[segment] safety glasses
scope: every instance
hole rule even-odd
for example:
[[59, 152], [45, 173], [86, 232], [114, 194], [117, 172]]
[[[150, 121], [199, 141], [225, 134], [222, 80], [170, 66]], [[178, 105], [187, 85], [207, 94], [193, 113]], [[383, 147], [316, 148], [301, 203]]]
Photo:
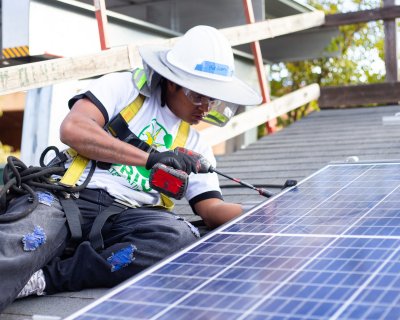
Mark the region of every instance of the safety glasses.
[[216, 99], [215, 99], [202, 95], [191, 90], [186, 88], [182, 88], [183, 91], [185, 95], [191, 102], [193, 104], [197, 106], [204, 105], [208, 105], [209, 109], [211, 109], [214, 104], [217, 104], [221, 101]]
[[205, 96], [186, 88], [182, 88], [185, 95], [193, 105], [199, 106], [204, 105], [208, 105], [208, 110], [207, 114], [203, 117], [202, 121], [221, 127], [225, 126], [228, 121], [232, 118], [236, 111], [238, 107], [238, 105]]

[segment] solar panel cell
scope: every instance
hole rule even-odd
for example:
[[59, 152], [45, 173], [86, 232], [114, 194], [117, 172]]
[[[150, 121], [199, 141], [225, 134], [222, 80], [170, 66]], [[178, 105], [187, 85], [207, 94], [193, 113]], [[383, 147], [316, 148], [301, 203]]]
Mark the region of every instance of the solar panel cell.
[[376, 163], [372, 164], [340, 164], [327, 166], [292, 189], [268, 201], [229, 224], [215, 231], [184, 251], [125, 283], [94, 304], [73, 315], [68, 319], [102, 319], [109, 317], [140, 319], [321, 319], [398, 319], [400, 315], [400, 163]]

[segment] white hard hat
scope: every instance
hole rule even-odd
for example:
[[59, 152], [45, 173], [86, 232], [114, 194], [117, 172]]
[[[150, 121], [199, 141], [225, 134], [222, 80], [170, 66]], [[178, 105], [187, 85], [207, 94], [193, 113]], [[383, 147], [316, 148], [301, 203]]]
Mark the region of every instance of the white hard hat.
[[260, 104], [262, 100], [261, 96], [241, 80], [235, 77], [234, 72], [234, 61], [232, 49], [228, 41], [217, 29], [207, 26], [196, 26], [186, 32], [184, 36], [180, 38], [173, 48], [169, 48], [157, 46], [144, 46], [138, 49], [145, 65], [165, 78], [181, 86], [206, 96], [239, 105], [253, 105]]
[[179, 68], [193, 75], [221, 81], [231, 81], [234, 73], [234, 63], [233, 52], [227, 39], [222, 34], [212, 27], [202, 26], [190, 29], [184, 36], [167, 54], [167, 61], [174, 66]]

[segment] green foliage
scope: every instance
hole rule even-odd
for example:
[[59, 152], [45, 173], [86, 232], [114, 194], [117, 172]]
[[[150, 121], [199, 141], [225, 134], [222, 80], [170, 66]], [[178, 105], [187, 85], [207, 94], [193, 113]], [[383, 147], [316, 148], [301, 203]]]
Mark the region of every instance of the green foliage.
[[[325, 51], [327, 55], [321, 58], [303, 61], [273, 64], [270, 71], [271, 78], [270, 83], [272, 96], [278, 97], [312, 83], [317, 83], [321, 86], [334, 86], [339, 85], [383, 82], [385, 77], [384, 66], [384, 44], [383, 23], [379, 21], [343, 26], [339, 27], [339, 35], [333, 39]], [[328, 14], [333, 14], [343, 12], [373, 9], [381, 6], [381, 0], [308, 0], [308, 4]], [[285, 126], [299, 119], [312, 110], [319, 110], [316, 101], [309, 104], [291, 112], [286, 116], [278, 119], [278, 125]]]

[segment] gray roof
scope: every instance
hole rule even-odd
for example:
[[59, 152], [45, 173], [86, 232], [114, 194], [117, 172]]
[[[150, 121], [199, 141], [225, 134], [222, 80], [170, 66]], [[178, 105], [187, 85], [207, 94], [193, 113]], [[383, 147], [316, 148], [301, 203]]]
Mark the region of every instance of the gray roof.
[[[382, 116], [391, 116], [400, 111], [400, 106], [386, 106], [382, 107], [322, 110], [324, 111], [314, 112], [301, 120], [294, 123], [285, 129], [264, 137], [248, 147], [218, 159], [218, 169], [222, 172], [253, 184], [266, 184], [281, 185], [288, 179], [295, 179], [299, 181], [331, 162], [344, 162], [348, 157], [357, 156], [360, 161], [379, 160], [400, 160], [400, 125], [383, 126], [382, 121]], [[222, 188], [224, 199], [228, 201], [250, 203], [257, 203], [264, 199], [254, 191], [246, 188]], [[232, 186], [238, 184], [224, 178], [220, 179], [221, 186]], [[184, 214], [187, 209], [179, 206], [178, 212]], [[269, 189], [275, 193], [280, 189]]]
[[[382, 126], [382, 116], [391, 116], [400, 111], [400, 106], [386, 106], [383, 107], [326, 110], [313, 113], [283, 130], [263, 138], [244, 149], [218, 159], [218, 170], [253, 184], [283, 184], [286, 179], [295, 179], [299, 181], [331, 162], [343, 162], [349, 157], [357, 156], [360, 161], [379, 160], [400, 160], [400, 125]], [[63, 317], [89, 303], [104, 293], [104, 290], [85, 290], [77, 293], [64, 293], [52, 296], [37, 298], [29, 298], [17, 301], [7, 308], [0, 318], [5, 320], [12, 319], [30, 319], [34, 314], [59, 316]], [[265, 199], [252, 190], [245, 188], [223, 188], [224, 200], [244, 203], [249, 208]], [[177, 205], [176, 211], [191, 220], [197, 219], [192, 213], [187, 204], [181, 201]], [[231, 186], [236, 184], [222, 177], [221, 186]], [[279, 188], [269, 188], [273, 192], [279, 192]]]

